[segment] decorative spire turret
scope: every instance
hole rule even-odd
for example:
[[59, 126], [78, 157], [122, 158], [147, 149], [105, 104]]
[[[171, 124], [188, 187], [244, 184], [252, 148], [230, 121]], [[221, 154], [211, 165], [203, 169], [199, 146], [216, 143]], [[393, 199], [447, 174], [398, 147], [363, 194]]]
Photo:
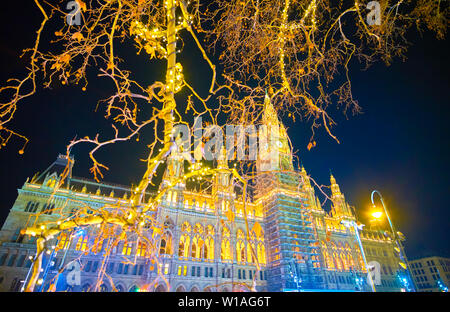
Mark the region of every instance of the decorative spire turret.
[[293, 166], [292, 155], [287, 132], [282, 122], [278, 118], [276, 111], [267, 92], [266, 93], [264, 103], [264, 111], [262, 119], [262, 124], [259, 130], [259, 158], [257, 164], [257, 168], [259, 172], [268, 171], [289, 170], [293, 170]]
[[341, 195], [340, 188], [336, 181], [336, 180], [332, 174], [330, 174], [330, 179], [331, 185], [332, 195]]

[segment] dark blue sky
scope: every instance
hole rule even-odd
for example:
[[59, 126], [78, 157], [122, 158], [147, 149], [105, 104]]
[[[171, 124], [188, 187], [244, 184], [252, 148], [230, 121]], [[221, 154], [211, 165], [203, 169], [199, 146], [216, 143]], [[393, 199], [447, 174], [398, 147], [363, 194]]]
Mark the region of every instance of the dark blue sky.
[[[298, 122], [294, 124], [286, 123], [289, 128], [288, 132], [302, 162], [309, 174], [321, 184], [329, 184], [330, 168], [351, 205], [355, 206], [360, 216], [364, 218], [370, 209], [370, 192], [376, 188], [383, 194], [395, 224], [407, 237], [406, 247], [408, 256], [413, 257], [425, 254], [450, 255], [448, 240], [450, 215], [447, 199], [449, 193], [449, 141], [447, 137], [449, 130], [448, 74], [449, 70], [448, 52], [446, 41], [438, 41], [430, 34], [426, 33], [423, 38], [414, 33], [409, 37], [413, 44], [408, 53], [408, 58], [405, 63], [397, 59], [389, 68], [380, 63], [364, 71], [352, 70], [353, 93], [363, 110], [362, 114], [345, 118], [339, 111], [333, 115], [338, 123], [334, 130], [342, 144], [338, 144], [322, 131], [318, 131], [317, 147], [308, 152], [306, 148], [310, 135], [308, 124]], [[75, 136], [95, 135], [99, 129], [110, 129], [101, 112], [94, 113], [96, 101], [109, 95], [102, 83], [94, 83], [83, 93], [80, 88], [55, 86], [52, 90], [41, 90], [33, 97], [22, 102], [12, 126], [32, 139], [24, 155], [19, 155], [20, 143], [13, 142], [0, 152], [0, 223], [5, 219], [17, 195], [17, 191], [27, 178], [46, 168]], [[2, 85], [8, 77], [24, 74], [24, 63], [18, 59], [21, 50], [31, 46], [40, 18], [37, 10], [31, 4], [24, 8], [22, 3], [16, 2], [0, 11], [0, 22], [4, 27], [0, 27], [0, 81]], [[134, 142], [128, 145], [118, 145], [99, 153], [100, 158], [107, 161], [111, 169], [105, 177], [107, 181], [123, 184], [135, 183], [143, 173], [143, 164], [138, 160], [146, 156], [144, 146]], [[75, 176], [88, 176], [87, 146], [76, 149]], [[188, 77], [198, 82], [206, 76], [187, 55], [184, 64]], [[141, 65], [144, 71], [152, 70], [150, 65]], [[145, 136], [141, 136], [141, 144], [145, 140]]]

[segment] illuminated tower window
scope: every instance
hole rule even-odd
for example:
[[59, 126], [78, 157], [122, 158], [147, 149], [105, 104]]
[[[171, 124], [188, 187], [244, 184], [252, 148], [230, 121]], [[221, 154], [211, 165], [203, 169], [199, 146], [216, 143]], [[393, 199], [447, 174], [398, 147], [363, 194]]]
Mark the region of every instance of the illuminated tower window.
[[147, 252], [147, 244], [143, 242], [139, 242], [138, 244], [137, 251], [137, 255], [140, 257], [145, 257]]
[[61, 233], [57, 246], [58, 251], [59, 250], [63, 249], [67, 249], [69, 244], [69, 236], [65, 233]]
[[85, 234], [85, 236], [80, 236], [77, 242], [76, 246], [76, 250], [79, 251], [85, 251], [87, 250], [87, 246], [88, 238]]
[[128, 242], [125, 242], [122, 249], [122, 255], [131, 255], [132, 248], [132, 244]]

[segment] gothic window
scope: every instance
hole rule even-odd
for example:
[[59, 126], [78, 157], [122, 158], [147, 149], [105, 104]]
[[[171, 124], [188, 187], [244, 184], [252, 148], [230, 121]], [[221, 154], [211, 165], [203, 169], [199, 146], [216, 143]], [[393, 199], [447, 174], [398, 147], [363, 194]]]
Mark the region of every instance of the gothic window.
[[65, 233], [61, 233], [59, 239], [57, 246], [58, 251], [59, 250], [68, 248], [69, 242], [69, 238], [67, 234]]
[[212, 237], [208, 236], [206, 239], [205, 244], [205, 250], [204, 257], [209, 260], [214, 260], [214, 240]]
[[172, 203], [174, 203], [174, 205], [177, 201], [177, 192], [173, 192], [172, 199]]
[[221, 247], [221, 257], [222, 261], [232, 260], [231, 250], [230, 245], [230, 241], [226, 238], [222, 238]]
[[248, 244], [247, 245], [247, 258], [249, 263], [255, 263], [256, 261], [256, 260], [253, 254], [252, 249], [252, 247], [254, 251], [255, 247], [254, 243]]
[[241, 263], [245, 263], [246, 259], [246, 247], [244, 241], [243, 241], [245, 238], [244, 232], [242, 230], [238, 229], [237, 234], [237, 238], [236, 249], [237, 261]]
[[100, 236], [94, 243], [93, 247], [92, 248], [92, 252], [95, 254], [97, 254], [101, 252], [103, 247], [103, 240]]
[[239, 240], [236, 245], [237, 262], [240, 263], [245, 263], [246, 259], [245, 255], [246, 253], [245, 243], [243, 241]]
[[32, 203], [33, 202], [29, 201], [26, 206], [24, 211], [26, 212], [30, 212], [30, 210]]
[[262, 264], [266, 264], [266, 261], [265, 248], [264, 244], [260, 242], [258, 245], [257, 250], [258, 262]]
[[181, 257], [189, 257], [190, 235], [189, 237], [191, 230], [191, 226], [186, 220], [181, 226], [181, 230], [183, 234], [181, 235], [179, 245], [178, 256]]
[[137, 251], [137, 255], [140, 257], [145, 257], [147, 252], [147, 244], [145, 242], [141, 242], [141, 240], [138, 244]]
[[80, 236], [78, 240], [77, 241], [76, 247], [76, 251], [86, 251], [87, 249], [88, 238], [87, 235], [83, 235], [85, 236]]
[[200, 259], [203, 257], [202, 253], [204, 250], [204, 242], [200, 235], [196, 235], [193, 240], [192, 244], [191, 257], [196, 259]]
[[172, 254], [172, 234], [168, 231], [166, 231], [162, 237], [161, 239], [160, 246], [160, 253], [161, 255], [165, 254], [169, 255]]
[[333, 259], [336, 265], [336, 269], [340, 271], [342, 271], [343, 267], [342, 268], [342, 263], [339, 256], [339, 252], [338, 252], [336, 244], [333, 242], [331, 242], [332, 250]]
[[129, 242], [125, 242], [123, 245], [122, 251], [122, 255], [131, 255], [132, 248], [132, 244]]
[[222, 231], [221, 253], [221, 259], [227, 261], [232, 260], [232, 256], [230, 242], [229, 240], [230, 236], [230, 230], [225, 226], [223, 226]]
[[183, 233], [181, 237], [180, 236], [179, 251], [178, 256], [181, 257], [188, 257], [189, 255], [189, 250], [190, 238], [187, 233]]
[[325, 259], [326, 265], [328, 269], [333, 269], [335, 268], [334, 263], [331, 257], [329, 252], [328, 251], [327, 245], [322, 241], [322, 251]]

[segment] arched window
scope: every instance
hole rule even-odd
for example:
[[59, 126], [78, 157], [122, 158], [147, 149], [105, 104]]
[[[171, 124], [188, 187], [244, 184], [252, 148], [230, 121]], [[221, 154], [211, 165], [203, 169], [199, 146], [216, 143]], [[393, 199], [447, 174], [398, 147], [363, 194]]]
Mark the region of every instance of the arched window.
[[344, 248], [344, 247], [340, 241], [338, 245], [338, 250], [341, 263], [342, 263], [343, 269], [343, 270], [348, 271], [349, 271], [349, 265], [347, 261], [346, 252]]
[[182, 234], [180, 238], [178, 253], [179, 258], [180, 257], [189, 257], [190, 236], [191, 229], [191, 225], [186, 220], [181, 226], [181, 230]]
[[88, 236], [86, 235], [79, 237], [76, 246], [76, 251], [86, 251], [88, 248], [88, 244], [87, 246], [88, 240]]
[[57, 246], [58, 251], [59, 250], [68, 248], [69, 242], [69, 236], [65, 233], [61, 233], [59, 239]]
[[336, 267], [337, 270], [342, 271], [343, 268], [342, 263], [340, 259], [336, 244], [333, 242], [331, 242], [332, 250], [333, 260], [335, 261]]
[[231, 250], [230, 237], [230, 230], [225, 226], [222, 227], [222, 231], [221, 254], [221, 260], [224, 262], [228, 262], [232, 260], [233, 259]]
[[329, 269], [333, 269], [335, 268], [334, 263], [331, 257], [329, 252], [328, 251], [327, 245], [322, 241], [322, 250], [324, 258], [326, 263], [326, 267]]
[[132, 243], [128, 242], [125, 242], [123, 245], [122, 251], [122, 255], [131, 255], [132, 247]]
[[227, 262], [231, 260], [232, 260], [231, 249], [230, 242], [228, 238], [222, 238], [221, 247], [221, 259], [223, 262]]
[[172, 254], [172, 235], [170, 232], [166, 231], [161, 239], [160, 246], [160, 253], [161, 255], [165, 254], [169, 255]]
[[257, 252], [258, 262], [262, 264], [266, 264], [266, 259], [265, 248], [264, 244], [260, 242], [258, 245], [257, 250]]
[[246, 259], [245, 255], [246, 253], [245, 243], [241, 240], [239, 240], [236, 244], [236, 248], [237, 262], [240, 263], [245, 263]]
[[191, 257], [196, 259], [200, 259], [203, 258], [204, 246], [204, 242], [201, 236], [200, 235], [196, 235], [193, 240], [192, 244]]
[[206, 239], [205, 244], [205, 251], [204, 255], [205, 259], [207, 259], [213, 261], [214, 259], [214, 239], [210, 236], [209, 235]]
[[147, 244], [144, 242], [140, 241], [138, 244], [137, 249], [137, 256], [141, 257], [145, 257], [147, 253]]
[[242, 217], [243, 215], [243, 206], [241, 205], [237, 205], [236, 208], [236, 212], [238, 216]]
[[191, 251], [191, 258], [196, 258], [197, 252], [197, 240], [198, 240], [196, 236], [192, 242]]
[[32, 203], [33, 202], [29, 201], [26, 206], [24, 210], [26, 212], [30, 212], [30, 208], [32, 204]]
[[174, 191], [172, 197], [172, 203], [174, 203], [174, 205], [177, 201], [177, 192]]
[[189, 255], [189, 250], [190, 238], [188, 234], [187, 233], [183, 233], [180, 238], [179, 249], [178, 256], [181, 257], [186, 257], [186, 259]]
[[103, 247], [103, 238], [99, 237], [94, 243], [93, 247], [92, 248], [92, 252], [95, 254], [97, 254], [101, 252]]
[[170, 204], [172, 200], [171, 197], [172, 199], [172, 191], [168, 191], [166, 200], [168, 204]]
[[253, 243], [248, 243], [247, 246], [247, 258], [249, 263], [256, 263], [256, 260], [254, 255], [252, 251], [252, 249], [253, 247], [253, 251], [257, 252], [256, 251], [255, 248], [255, 244]]

